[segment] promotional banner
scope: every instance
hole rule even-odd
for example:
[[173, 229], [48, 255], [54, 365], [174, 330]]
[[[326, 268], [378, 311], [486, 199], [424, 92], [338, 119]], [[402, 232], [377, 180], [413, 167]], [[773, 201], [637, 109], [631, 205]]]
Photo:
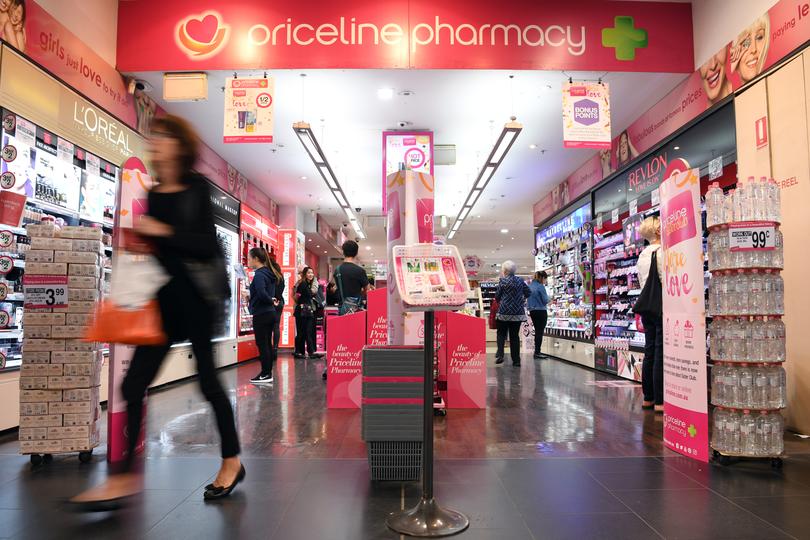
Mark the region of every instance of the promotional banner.
[[447, 406], [451, 408], [467, 408], [482, 409], [486, 408], [486, 319], [451, 312], [447, 313], [446, 362], [447, 392]]
[[392, 174], [398, 171], [410, 170], [420, 173], [434, 175], [433, 144], [433, 132], [410, 132], [384, 131], [383, 136], [383, 168], [382, 191], [383, 196], [382, 207], [383, 214], [387, 212], [387, 178]]
[[361, 311], [357, 313], [327, 318], [326, 346], [327, 358], [327, 408], [359, 408], [362, 400], [362, 351], [366, 344], [366, 311]]
[[563, 86], [562, 98], [563, 120], [563, 139], [565, 148], [595, 148], [602, 149], [611, 147], [611, 126], [609, 88], [608, 84], [603, 82], [566, 82]]
[[707, 377], [704, 281], [699, 169], [673, 170], [660, 187], [662, 242], [664, 260], [663, 305], [664, 341], [664, 441], [667, 448], [701, 461], [709, 462], [709, 446]]
[[223, 143], [273, 143], [274, 103], [274, 79], [266, 77], [261, 78], [231, 78], [226, 80], [224, 107], [224, 120]]
[[398, 0], [349, 4], [315, 0], [310, 2], [246, 0], [237, 3], [191, 0], [130, 0], [119, 5], [118, 68], [127, 72], [150, 71], [278, 68], [415, 69], [498, 69], [608, 71], [691, 72], [694, 66], [691, 5], [678, 3], [617, 1], [543, 2], [520, 0], [504, 3], [465, 2], [461, 0]]
[[368, 291], [367, 298], [367, 345], [377, 347], [387, 345], [387, 333], [388, 329], [387, 312], [387, 306], [388, 294], [385, 288]]

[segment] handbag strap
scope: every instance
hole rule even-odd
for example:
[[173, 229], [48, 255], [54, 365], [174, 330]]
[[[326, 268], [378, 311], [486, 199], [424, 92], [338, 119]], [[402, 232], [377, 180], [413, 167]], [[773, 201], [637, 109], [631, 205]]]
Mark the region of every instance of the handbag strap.
[[345, 294], [344, 296], [342, 277], [341, 270], [342, 264], [337, 267], [335, 275], [340, 296], [341, 302], [345, 301]]

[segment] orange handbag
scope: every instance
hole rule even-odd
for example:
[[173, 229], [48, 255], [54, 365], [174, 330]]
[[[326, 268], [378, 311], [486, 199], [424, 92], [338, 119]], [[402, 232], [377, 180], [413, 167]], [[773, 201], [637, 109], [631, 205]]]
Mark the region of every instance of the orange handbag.
[[133, 345], [161, 345], [167, 343], [167, 337], [163, 329], [159, 305], [157, 300], [151, 300], [141, 307], [133, 309], [124, 308], [109, 301], [102, 302], [96, 312], [93, 322], [88, 328], [83, 339], [87, 341], [114, 343]]

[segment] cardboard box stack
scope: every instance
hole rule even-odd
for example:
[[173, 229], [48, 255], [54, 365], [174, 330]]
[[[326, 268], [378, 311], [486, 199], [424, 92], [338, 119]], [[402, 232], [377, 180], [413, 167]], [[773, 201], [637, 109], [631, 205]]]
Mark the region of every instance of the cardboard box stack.
[[24, 454], [49, 454], [65, 452], [87, 452], [99, 444], [99, 391], [102, 362], [101, 344], [81, 341], [101, 295], [103, 250], [101, 229], [86, 227], [56, 227], [50, 223], [27, 225], [32, 248], [27, 257], [26, 276], [67, 276], [68, 307], [46, 308], [29, 308], [27, 298], [23, 319], [23, 360], [20, 376], [20, 452]]

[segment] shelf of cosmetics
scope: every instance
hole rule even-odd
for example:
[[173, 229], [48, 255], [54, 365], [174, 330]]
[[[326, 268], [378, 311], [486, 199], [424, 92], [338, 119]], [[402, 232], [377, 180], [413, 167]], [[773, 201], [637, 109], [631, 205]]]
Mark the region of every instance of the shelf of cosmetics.
[[771, 178], [762, 177], [758, 180], [751, 176], [746, 180], [740, 180], [735, 188], [724, 194], [718, 183], [711, 184], [705, 196], [707, 227], [735, 222], [752, 221], [760, 221], [781, 222], [781, 191], [776, 181]]
[[709, 260], [709, 270], [713, 272], [725, 270], [748, 269], [782, 269], [784, 264], [783, 245], [783, 236], [777, 227], [775, 231], [775, 245], [774, 249], [758, 250], [744, 250], [730, 251], [729, 246], [729, 238], [728, 229], [722, 226], [715, 228], [709, 233], [707, 244]]
[[773, 457], [781, 455], [784, 450], [784, 419], [778, 411], [772, 412], [761, 411], [757, 412], [728, 410], [718, 406], [714, 411], [711, 447], [721, 453], [754, 457]]
[[784, 282], [778, 270], [740, 270], [713, 272], [709, 289], [708, 304], [708, 312], [710, 316], [780, 315], [784, 314]]

